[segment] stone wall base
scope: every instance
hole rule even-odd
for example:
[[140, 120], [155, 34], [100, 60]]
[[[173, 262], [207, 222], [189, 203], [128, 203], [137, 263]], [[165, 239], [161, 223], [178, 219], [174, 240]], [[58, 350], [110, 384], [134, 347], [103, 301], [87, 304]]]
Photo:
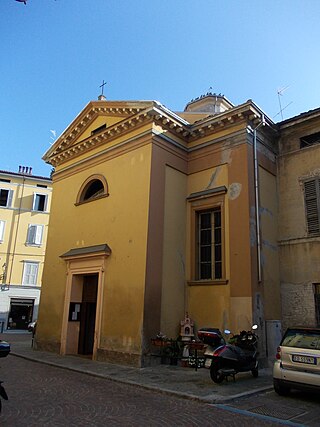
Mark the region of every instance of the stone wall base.
[[[153, 357], [150, 355], [145, 355], [121, 352], [104, 349], [97, 349], [96, 360], [98, 361], [136, 367], [145, 367], [152, 366], [156, 365], [160, 363], [160, 357]], [[33, 347], [35, 350], [44, 351], [60, 354], [60, 342], [51, 342], [38, 340], [34, 339]], [[72, 355], [77, 356], [77, 353]]]
[[105, 349], [98, 349], [97, 351], [96, 360], [103, 362], [105, 362], [124, 365], [138, 367], [143, 367], [142, 357], [141, 354], [136, 354], [119, 352]]
[[60, 342], [52, 342], [42, 341], [35, 339], [34, 338], [33, 347], [36, 350], [51, 352], [55, 353], [60, 354], [60, 346], [61, 346]]

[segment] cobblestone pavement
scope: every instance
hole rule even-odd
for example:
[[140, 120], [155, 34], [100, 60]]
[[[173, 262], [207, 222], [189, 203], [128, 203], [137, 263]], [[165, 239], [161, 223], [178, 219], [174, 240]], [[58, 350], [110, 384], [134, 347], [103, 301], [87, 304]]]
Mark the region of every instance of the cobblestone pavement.
[[9, 397], [9, 401], [3, 401], [3, 407], [0, 419], [0, 425], [8, 427], [16, 427], [75, 426], [79, 427], [88, 426], [177, 426], [236, 426], [276, 426], [281, 424], [276, 422], [268, 421], [259, 416], [246, 416], [239, 413], [235, 413], [201, 402], [184, 399], [130, 385], [71, 371], [9, 355], [8, 357], [0, 360], [0, 377], [3, 381]]
[[262, 393], [253, 397], [244, 397], [233, 401], [228, 405], [239, 410], [248, 411], [273, 417], [283, 420], [300, 424], [304, 426], [313, 427], [320, 427], [320, 393], [305, 392], [292, 390], [288, 396], [279, 396], [274, 391], [270, 391]]
[[11, 354], [25, 358], [29, 360], [36, 361], [55, 366], [116, 381], [135, 385], [152, 390], [162, 391], [177, 396], [200, 400], [207, 403], [225, 403], [233, 400], [237, 397], [251, 395], [273, 388], [271, 370], [261, 370], [258, 378], [253, 378], [250, 372], [236, 375], [236, 381], [230, 381], [217, 385], [210, 379], [209, 370], [203, 368], [196, 371], [192, 368], [183, 368], [179, 366], [163, 365], [157, 365], [141, 369], [132, 367], [99, 362], [77, 356], [61, 356], [55, 353], [33, 350], [31, 346], [31, 334], [4, 334], [3, 338], [11, 343]]

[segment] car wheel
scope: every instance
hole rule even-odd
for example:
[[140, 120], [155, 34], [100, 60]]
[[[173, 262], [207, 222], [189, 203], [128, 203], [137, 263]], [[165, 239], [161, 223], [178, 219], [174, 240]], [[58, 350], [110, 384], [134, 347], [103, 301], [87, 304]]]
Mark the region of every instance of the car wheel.
[[290, 388], [288, 386], [284, 385], [278, 380], [275, 380], [274, 378], [274, 389], [277, 394], [281, 396], [285, 396], [289, 394], [290, 392]]

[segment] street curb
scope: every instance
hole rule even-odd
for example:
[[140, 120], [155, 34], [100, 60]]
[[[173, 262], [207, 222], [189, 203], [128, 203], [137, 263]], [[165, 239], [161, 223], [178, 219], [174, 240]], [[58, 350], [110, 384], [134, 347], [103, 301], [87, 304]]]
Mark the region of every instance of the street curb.
[[101, 374], [87, 370], [85, 371], [75, 367], [61, 365], [55, 362], [48, 361], [26, 355], [23, 355], [11, 350], [10, 355], [34, 362], [43, 364], [87, 375], [120, 383], [142, 388], [160, 393], [195, 401], [197, 401], [209, 404], [221, 404], [229, 402], [242, 397], [255, 395], [273, 389], [273, 386], [266, 386], [229, 396], [225, 397], [214, 397], [209, 395], [202, 397], [160, 387], [156, 387], [152, 385], [142, 384], [136, 381], [126, 380], [105, 374]]

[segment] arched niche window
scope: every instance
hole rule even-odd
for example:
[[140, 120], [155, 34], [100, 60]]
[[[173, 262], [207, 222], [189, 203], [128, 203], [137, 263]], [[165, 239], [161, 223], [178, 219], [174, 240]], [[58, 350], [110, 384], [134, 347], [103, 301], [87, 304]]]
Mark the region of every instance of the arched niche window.
[[77, 197], [76, 204], [77, 205], [99, 199], [105, 197], [109, 195], [108, 190], [108, 185], [106, 180], [103, 175], [93, 175], [88, 178], [82, 185], [79, 192]]

